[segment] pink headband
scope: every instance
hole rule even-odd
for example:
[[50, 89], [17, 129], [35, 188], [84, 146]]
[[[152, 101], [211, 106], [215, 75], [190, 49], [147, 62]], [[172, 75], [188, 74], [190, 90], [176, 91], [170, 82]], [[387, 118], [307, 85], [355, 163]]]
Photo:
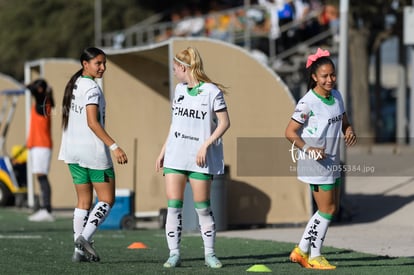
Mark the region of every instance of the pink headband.
[[321, 57], [326, 57], [330, 56], [330, 54], [328, 50], [323, 50], [320, 48], [318, 48], [316, 53], [312, 55], [309, 55], [307, 60], [306, 67], [307, 68], [309, 68], [312, 64], [314, 62]]

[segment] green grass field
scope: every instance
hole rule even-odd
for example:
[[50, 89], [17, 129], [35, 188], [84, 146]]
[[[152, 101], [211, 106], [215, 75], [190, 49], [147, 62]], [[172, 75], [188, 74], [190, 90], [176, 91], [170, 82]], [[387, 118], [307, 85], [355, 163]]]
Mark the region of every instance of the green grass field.
[[[12, 208], [0, 208], [0, 274], [140, 274], [258, 274], [245, 271], [254, 264], [261, 264], [267, 266], [275, 274], [321, 274], [321, 272], [340, 274], [414, 274], [414, 258], [393, 258], [366, 254], [326, 247], [323, 252], [331, 262], [339, 265], [335, 271], [320, 271], [304, 269], [298, 265], [289, 262], [288, 255], [294, 244], [234, 238], [217, 237], [216, 252], [224, 265], [223, 269], [211, 270], [204, 266], [203, 251], [201, 237], [194, 234], [184, 234], [182, 240], [182, 266], [174, 269], [165, 269], [162, 265], [168, 255], [168, 251], [163, 231], [158, 229], [118, 230], [99, 230], [94, 238], [96, 248], [101, 258], [101, 263], [72, 263], [73, 243], [71, 217], [58, 217], [55, 223], [33, 223], [27, 221], [28, 211]], [[147, 245], [147, 249], [127, 249], [133, 242], [141, 242]]]

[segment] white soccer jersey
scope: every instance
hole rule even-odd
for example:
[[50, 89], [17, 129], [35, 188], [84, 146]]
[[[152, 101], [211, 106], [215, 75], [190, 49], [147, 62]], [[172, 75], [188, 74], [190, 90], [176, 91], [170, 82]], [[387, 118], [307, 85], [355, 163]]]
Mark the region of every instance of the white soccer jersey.
[[83, 77], [79, 77], [76, 82], [72, 97], [67, 129], [63, 131], [59, 156], [59, 160], [64, 160], [65, 163], [78, 164], [82, 167], [101, 170], [109, 168], [113, 166], [109, 150], [107, 146], [99, 139], [87, 125], [86, 106], [90, 104], [94, 104], [99, 106], [99, 111], [98, 118], [103, 128], [105, 124], [105, 99], [101, 89], [95, 81], [89, 78]]
[[209, 147], [207, 153], [207, 167], [199, 167], [196, 163], [196, 156], [201, 146], [211, 135], [217, 127], [217, 118], [215, 112], [226, 108], [226, 104], [222, 93], [217, 86], [211, 83], [204, 83], [196, 89], [197, 93], [193, 96], [188, 92], [186, 84], [181, 83], [176, 86], [174, 98], [172, 106], [172, 121], [168, 138], [167, 139], [164, 161], [164, 167], [182, 170], [211, 174], [224, 174], [224, 168], [223, 148], [221, 139], [218, 140]]
[[333, 184], [336, 179], [340, 177], [340, 155], [339, 155], [342, 126], [342, 119], [345, 112], [343, 101], [340, 93], [336, 90], [331, 90], [331, 100], [327, 100], [310, 89], [298, 103], [292, 118], [303, 125], [301, 137], [309, 146], [314, 147], [325, 148], [326, 158], [318, 161], [314, 160], [312, 155], [299, 154], [297, 169], [298, 177], [301, 181], [312, 184]]

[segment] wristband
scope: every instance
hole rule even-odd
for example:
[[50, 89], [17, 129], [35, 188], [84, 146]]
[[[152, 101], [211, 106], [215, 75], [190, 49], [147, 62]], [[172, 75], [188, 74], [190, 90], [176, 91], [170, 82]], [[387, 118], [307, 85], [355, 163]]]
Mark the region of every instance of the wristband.
[[307, 152], [310, 147], [309, 145], [305, 143], [306, 144], [302, 147], [302, 151], [306, 152], [306, 150]]
[[109, 149], [112, 151], [116, 150], [118, 147], [119, 146], [115, 143], [114, 143], [108, 147], [110, 148]]

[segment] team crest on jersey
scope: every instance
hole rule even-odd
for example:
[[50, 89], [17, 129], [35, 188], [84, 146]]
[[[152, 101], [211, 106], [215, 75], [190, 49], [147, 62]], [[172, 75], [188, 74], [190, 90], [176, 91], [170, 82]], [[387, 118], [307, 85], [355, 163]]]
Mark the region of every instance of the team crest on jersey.
[[178, 99], [175, 100], [175, 103], [180, 104], [184, 99], [185, 98], [184, 95], [180, 95], [178, 98]]
[[311, 110], [309, 113], [303, 113], [303, 111], [300, 115], [300, 118], [304, 120], [306, 120], [315, 115], [314, 114]]

